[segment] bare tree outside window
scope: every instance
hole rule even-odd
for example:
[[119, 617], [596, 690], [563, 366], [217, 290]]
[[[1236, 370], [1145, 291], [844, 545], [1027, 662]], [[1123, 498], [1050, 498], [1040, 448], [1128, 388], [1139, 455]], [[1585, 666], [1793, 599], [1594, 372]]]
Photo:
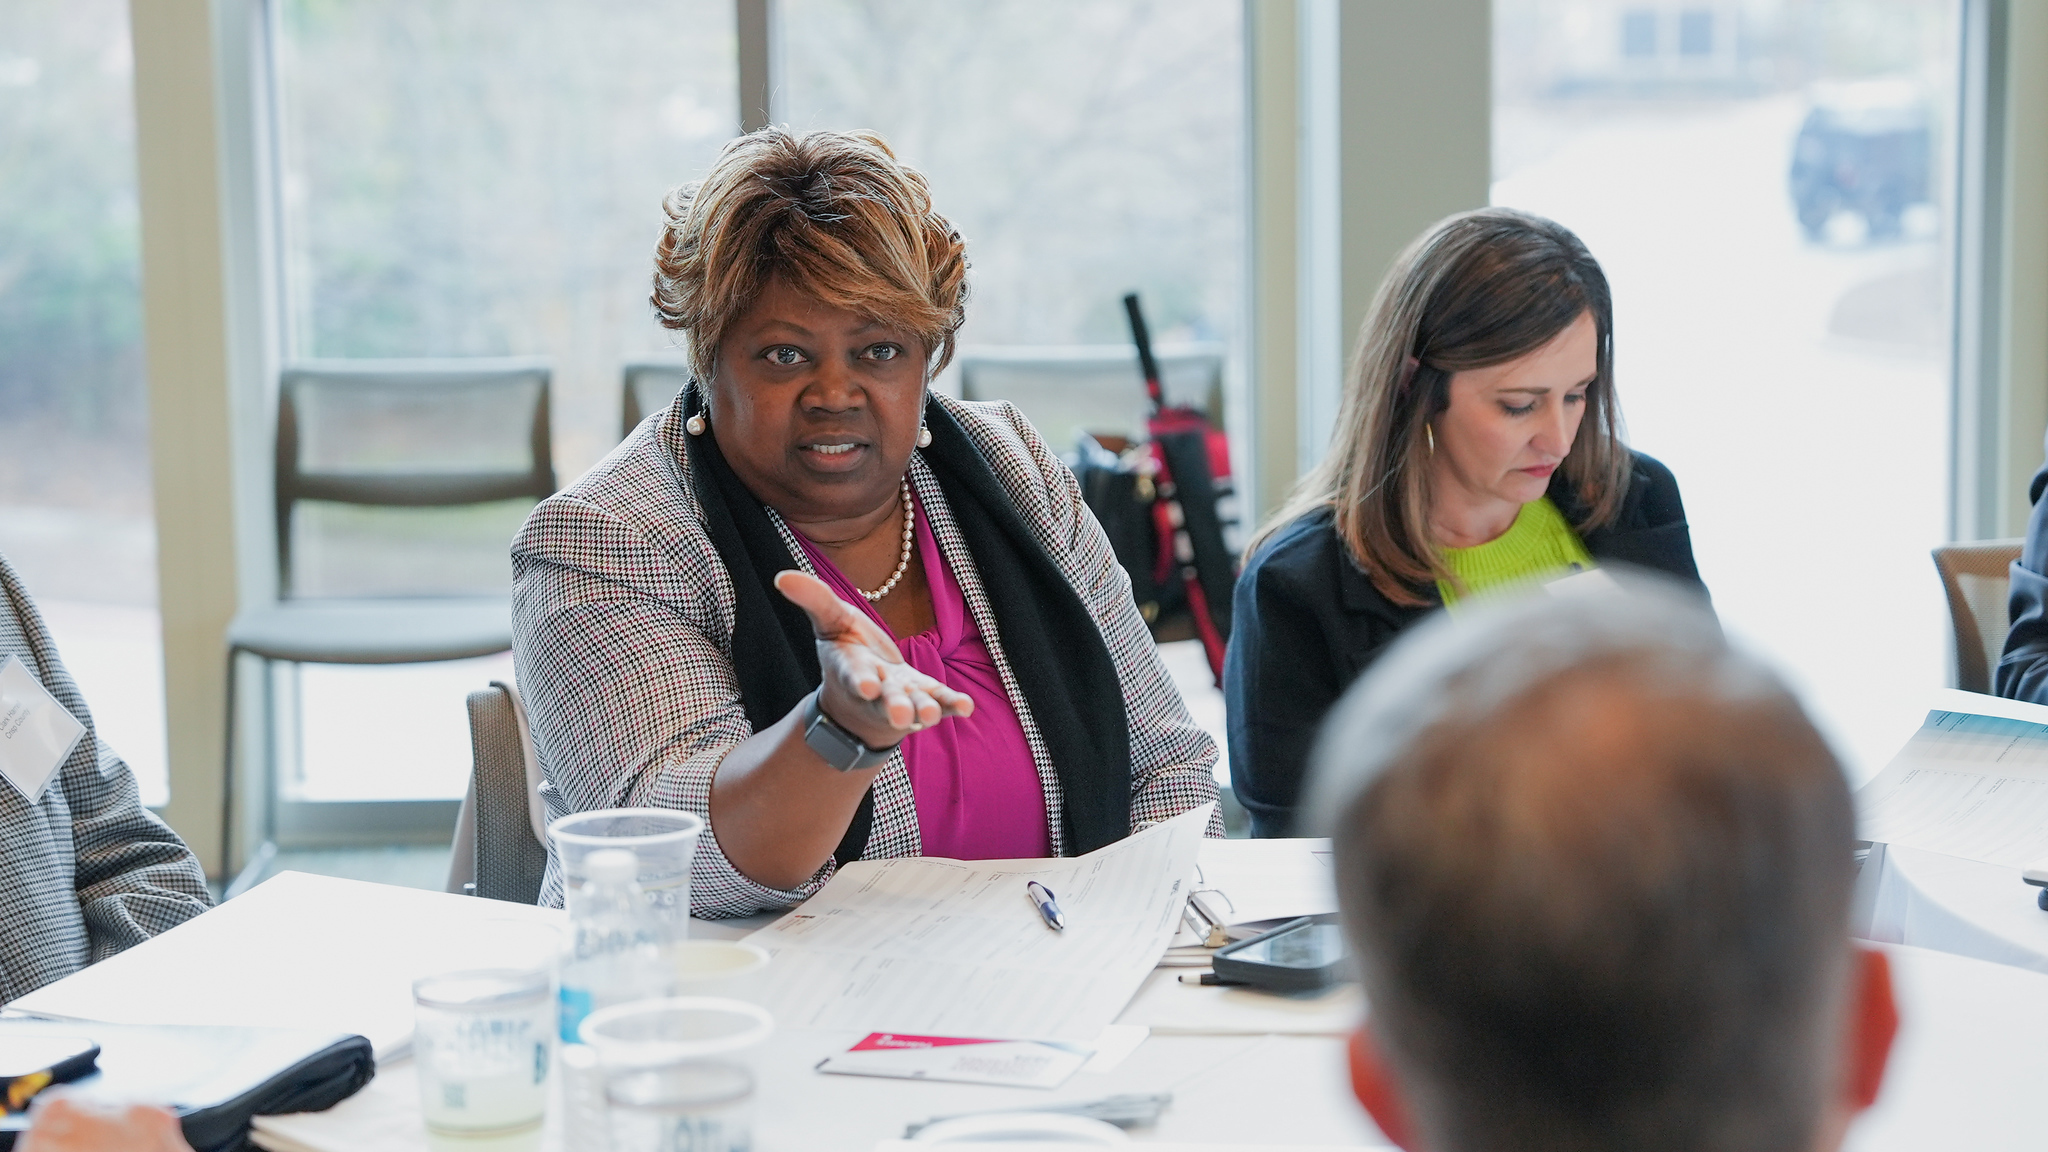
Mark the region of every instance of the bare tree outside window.
[[[663, 197], [672, 186], [699, 177], [737, 127], [736, 49], [732, 0], [279, 0], [277, 37], [289, 351], [293, 357], [541, 356], [553, 367], [554, 462], [565, 484], [618, 443], [623, 362], [674, 347], [646, 304]], [[492, 678], [511, 679], [510, 657], [403, 668], [308, 667], [301, 673], [300, 766], [286, 793], [305, 800], [453, 797], [462, 793], [470, 759], [462, 697]], [[452, 512], [301, 508], [310, 571], [296, 585], [330, 594], [408, 592], [413, 585], [510, 583], [509, 544], [527, 504]]]
[[779, 0], [780, 114], [798, 128], [872, 128], [929, 177], [937, 204], [966, 236], [973, 268], [965, 341], [1004, 344], [1118, 343], [1128, 339], [1119, 298], [1128, 290], [1143, 293], [1155, 334], [1165, 340], [1238, 340], [1243, 295], [1244, 109], [1242, 6], [1234, 0], [945, 0]]
[[[1140, 292], [1155, 340], [1165, 346], [1201, 341], [1223, 346], [1227, 374], [1240, 374], [1245, 283], [1246, 145], [1243, 4], [1235, 0], [778, 0], [778, 115], [797, 128], [873, 128], [929, 179], [936, 203], [968, 241], [970, 289], [964, 345], [1130, 345], [1121, 296]], [[1197, 722], [1223, 742], [1224, 708], [1196, 641], [1163, 644], [1161, 652]], [[1045, 392], [1033, 399], [1005, 393], [1042, 421], [1056, 451], [1068, 451], [1079, 413]], [[1133, 356], [1128, 388], [1129, 427], [1084, 423], [1090, 431], [1141, 434], [1142, 387]]]
[[168, 800], [152, 491], [143, 364], [132, 66], [126, 5], [117, 0], [11, 0], [0, 7], [0, 546], [38, 602], [103, 737], [134, 767], [145, 803], [160, 805]]

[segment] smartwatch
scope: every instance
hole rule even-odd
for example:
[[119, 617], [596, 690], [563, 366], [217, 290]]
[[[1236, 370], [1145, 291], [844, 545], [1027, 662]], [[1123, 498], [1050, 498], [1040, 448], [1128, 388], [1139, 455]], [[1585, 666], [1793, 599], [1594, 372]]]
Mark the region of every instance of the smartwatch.
[[878, 749], [869, 747], [823, 712], [820, 702], [822, 687], [808, 696], [801, 723], [805, 743], [831, 767], [841, 772], [875, 768], [885, 763], [896, 750], [897, 744]]

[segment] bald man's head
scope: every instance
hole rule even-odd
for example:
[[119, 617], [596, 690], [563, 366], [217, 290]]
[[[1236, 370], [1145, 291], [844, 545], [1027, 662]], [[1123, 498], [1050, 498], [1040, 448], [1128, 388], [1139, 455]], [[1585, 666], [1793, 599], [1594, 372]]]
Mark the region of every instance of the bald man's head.
[[1839, 766], [1794, 699], [1770, 672], [1728, 648], [1712, 618], [1693, 602], [1653, 588], [1636, 594], [1499, 603], [1417, 632], [1378, 666], [1333, 715], [1318, 754], [1315, 798], [1333, 819], [1340, 898], [1373, 1007], [1372, 1027], [1400, 1079], [1423, 1144], [1446, 1152], [1550, 1149], [1789, 1150], [1810, 1148], [1837, 1065], [1832, 1058], [1850, 960], [1846, 939], [1854, 815]]

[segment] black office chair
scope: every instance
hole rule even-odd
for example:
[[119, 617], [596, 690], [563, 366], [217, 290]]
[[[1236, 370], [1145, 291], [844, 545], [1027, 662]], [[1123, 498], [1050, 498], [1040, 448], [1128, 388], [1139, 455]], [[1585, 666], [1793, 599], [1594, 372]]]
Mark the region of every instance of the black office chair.
[[381, 510], [425, 510], [543, 499], [556, 489], [550, 444], [550, 371], [532, 360], [467, 359], [418, 361], [328, 361], [297, 364], [281, 372], [276, 447], [275, 503], [280, 599], [238, 612], [228, 631], [226, 847], [233, 845], [235, 718], [238, 667], [244, 654], [269, 663], [411, 664], [478, 657], [506, 651], [511, 645], [506, 528], [487, 516], [470, 542], [448, 524], [387, 523], [381, 537], [370, 520]]
[[473, 775], [458, 818], [447, 891], [531, 904], [537, 901], [546, 864], [546, 811], [539, 795], [540, 775], [520, 698], [513, 686], [494, 680], [489, 688], [470, 693], [467, 699], [473, 756]]
[[680, 360], [663, 359], [632, 362], [625, 365], [623, 372], [622, 418], [621, 437], [629, 435], [648, 415], [666, 408], [690, 379], [691, 373], [687, 363]]

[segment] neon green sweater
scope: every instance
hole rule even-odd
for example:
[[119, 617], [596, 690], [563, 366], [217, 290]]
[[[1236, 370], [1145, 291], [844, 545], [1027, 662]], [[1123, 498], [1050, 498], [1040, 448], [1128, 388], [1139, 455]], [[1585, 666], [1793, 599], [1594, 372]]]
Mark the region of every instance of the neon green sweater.
[[[1557, 507], [1546, 497], [1523, 505], [1510, 529], [1495, 539], [1472, 547], [1442, 549], [1443, 556], [1468, 598], [1494, 588], [1534, 581], [1543, 581], [1597, 566]], [[1438, 580], [1438, 589], [1445, 606], [1455, 605], [1461, 593], [1450, 581]]]

